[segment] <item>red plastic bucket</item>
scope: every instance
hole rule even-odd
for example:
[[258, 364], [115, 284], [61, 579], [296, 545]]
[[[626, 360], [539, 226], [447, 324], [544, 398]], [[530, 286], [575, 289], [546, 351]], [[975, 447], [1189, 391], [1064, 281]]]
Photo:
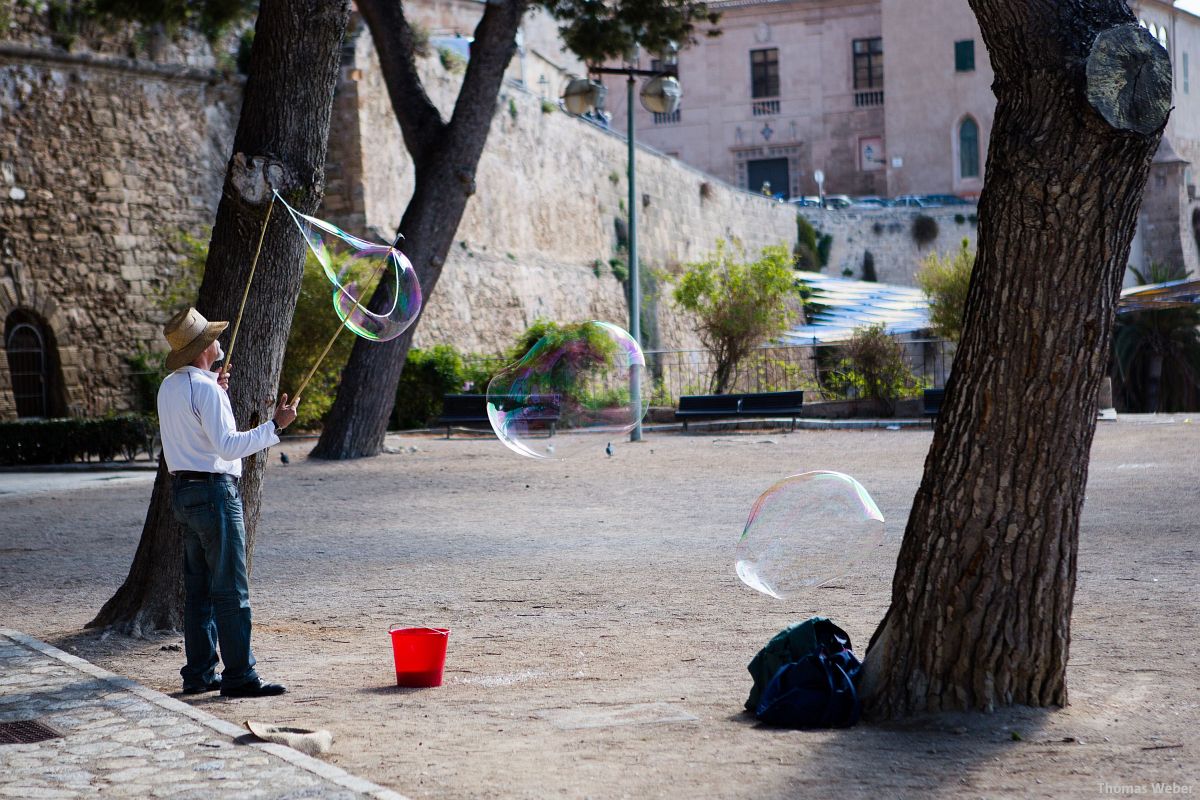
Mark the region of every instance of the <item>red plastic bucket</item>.
[[435, 687], [441, 685], [446, 652], [450, 630], [442, 628], [418, 627], [414, 628], [394, 628], [390, 630], [394, 659], [397, 685], [405, 687]]

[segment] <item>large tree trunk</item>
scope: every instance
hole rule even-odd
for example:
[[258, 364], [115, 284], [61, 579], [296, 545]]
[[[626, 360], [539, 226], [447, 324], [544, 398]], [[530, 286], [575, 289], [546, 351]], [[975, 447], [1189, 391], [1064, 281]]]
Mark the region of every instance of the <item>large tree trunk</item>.
[[[349, 14], [349, 0], [263, 0], [260, 6], [242, 110], [210, 245], [197, 307], [208, 319], [235, 320], [274, 187], [294, 206], [311, 213], [319, 204], [324, 185], [324, 168], [333, 96], [340, 66], [342, 40]], [[269, 404], [277, 389], [288, 332], [301, 283], [306, 245], [282, 208], [271, 214], [240, 331], [231, 372], [231, 401], [240, 430], [260, 424], [271, 411]], [[161, 464], [138, 550], [126, 581], [88, 626], [114, 626], [133, 635], [182, 626], [181, 528], [170, 512], [170, 478]], [[252, 555], [266, 453], [245, 459], [240, 487], [244, 505], [248, 558]]]
[[[360, 0], [358, 5], [371, 30], [393, 107], [415, 166], [415, 190], [399, 227], [405, 238], [403, 248], [416, 269], [426, 304], [430, 302], [469, 197], [475, 192], [475, 172], [487, 138], [503, 76], [515, 48], [515, 37], [527, 4], [524, 0], [500, 0], [488, 3], [474, 34], [468, 67], [451, 121], [444, 123], [421, 87], [413, 58], [413, 37], [401, 4], [390, 0]], [[401, 336], [389, 342], [356, 341], [313, 457], [339, 459], [375, 456], [381, 451], [401, 372], [419, 319]], [[390, 306], [389, 293], [378, 290], [369, 305], [376, 310]]]
[[1066, 674], [1079, 524], [1101, 380], [1107, 363], [1118, 295], [1149, 166], [1170, 110], [1170, 69], [1167, 54], [1137, 23], [1122, 0], [971, 0], [995, 69], [997, 105], [980, 216], [978, 255], [968, 296], [964, 335], [898, 558], [891, 605], [867, 652], [863, 691], [867, 714], [880, 719], [929, 710], [983, 709], [1012, 704], [1061, 705], [1067, 702]]

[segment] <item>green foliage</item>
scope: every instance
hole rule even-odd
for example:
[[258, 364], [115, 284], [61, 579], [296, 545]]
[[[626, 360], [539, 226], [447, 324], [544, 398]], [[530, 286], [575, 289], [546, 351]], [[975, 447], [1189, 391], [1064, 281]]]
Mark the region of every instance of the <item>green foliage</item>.
[[257, 9], [257, 0], [155, 0], [56, 0], [57, 4], [72, 6], [76, 12], [92, 16], [136, 22], [146, 25], [162, 25], [170, 35], [185, 29], [198, 31], [212, 41], [218, 39], [230, 26], [249, 19]]
[[410, 348], [398, 386], [395, 404], [389, 422], [390, 427], [394, 429], [423, 428], [442, 413], [443, 395], [462, 392], [466, 374], [462, 357], [452, 345], [440, 344], [427, 351], [416, 348]]
[[419, 22], [409, 19], [409, 25], [412, 36], [412, 43], [414, 55], [421, 57], [426, 57], [430, 55], [430, 32], [429, 28]]
[[925, 258], [916, 276], [918, 284], [930, 300], [930, 316], [935, 335], [957, 343], [961, 337], [963, 317], [972, 269], [975, 261], [975, 254], [969, 250], [969, 240], [963, 238], [959, 251], [942, 256], [935, 252]]
[[[1118, 315], [1114, 339], [1114, 394], [1122, 409], [1137, 412], [1200, 410], [1200, 308], [1190, 306], [1131, 312]], [[1145, 272], [1130, 268], [1141, 286], [1189, 277], [1183, 268], [1152, 262]]]
[[615, 185], [619, 184], [621, 176], [619, 172], [615, 170], [611, 170], [608, 176], [609, 181], [615, 186]]
[[856, 329], [850, 341], [841, 348], [841, 359], [826, 381], [827, 387], [836, 395], [875, 400], [883, 406], [887, 414], [894, 414], [896, 401], [903, 398], [919, 396], [926, 386], [909, 368], [901, 344], [887, 334], [883, 323]]
[[674, 298], [678, 306], [697, 315], [699, 336], [718, 364], [712, 379], [711, 391], [718, 394], [727, 391], [739, 365], [753, 348], [783, 332], [794, 318], [798, 301], [792, 274], [792, 260], [787, 248], [780, 246], [765, 248], [758, 260], [746, 263], [744, 252], [735, 253], [722, 241], [718, 241], [716, 253], [707, 261], [688, 265], [675, 289]]
[[923, 214], [918, 214], [914, 219], [911, 231], [911, 235], [918, 246], [924, 246], [931, 243], [937, 239], [939, 232], [939, 227], [936, 221], [930, 216]]
[[540, 4], [560, 23], [560, 34], [568, 48], [589, 64], [598, 64], [627, 54], [639, 45], [649, 53], [664, 53], [676, 44], [682, 47], [695, 42], [698, 28], [706, 25], [705, 36], [720, 35], [715, 27], [720, 15], [709, 11], [704, 3], [687, 0], [660, 0], [656, 2], [641, 0], [613, 0], [609, 2], [594, 0], [540, 0]]
[[796, 268], [805, 270], [818, 271], [827, 266], [832, 245], [832, 235], [824, 234], [815, 228], [804, 216], [797, 214], [797, 240], [793, 253]]
[[453, 74], [461, 74], [465, 73], [467, 65], [467, 60], [459, 53], [447, 47], [440, 47], [438, 50], [439, 60], [444, 69]]
[[157, 427], [152, 418], [141, 414], [121, 414], [97, 419], [77, 418], [0, 422], [0, 464], [57, 464], [96, 458], [101, 461], [110, 461], [120, 456], [128, 460], [134, 459], [140, 451], [153, 457], [153, 441]]
[[514, 98], [510, 98], [508, 101], [508, 112], [512, 120], [516, 121], [518, 117], [518, 108]]
[[558, 110], [558, 106], [549, 100], [543, 99], [541, 102], [541, 110], [543, 114], [551, 114]]
[[175, 237], [175, 244], [181, 255], [179, 262], [165, 270], [166, 280], [161, 286], [151, 291], [150, 298], [155, 307], [166, 317], [196, 301], [206, 262], [211, 229], [207, 227], [200, 236], [194, 236], [185, 231], [179, 231]]
[[[300, 292], [288, 337], [280, 380], [280, 391], [292, 395], [300, 385], [342, 323], [333, 308], [333, 288], [322, 267], [311, 252], [307, 252]], [[296, 422], [296, 429], [311, 429], [317, 426], [332, 406], [341, 372], [348, 359], [356, 338], [351, 332], [341, 332], [304, 391]], [[336, 273], [347, 268], [343, 283], [370, 276], [361, 274], [367, 267], [359, 265], [349, 266], [335, 256], [332, 266]]]
[[960, 213], [954, 215], [954, 220], [956, 224], [961, 225], [966, 223], [966, 217]]
[[622, 283], [628, 282], [629, 278], [629, 271], [628, 266], [624, 260], [620, 258], [614, 258], [609, 260], [609, 266], [613, 276]]

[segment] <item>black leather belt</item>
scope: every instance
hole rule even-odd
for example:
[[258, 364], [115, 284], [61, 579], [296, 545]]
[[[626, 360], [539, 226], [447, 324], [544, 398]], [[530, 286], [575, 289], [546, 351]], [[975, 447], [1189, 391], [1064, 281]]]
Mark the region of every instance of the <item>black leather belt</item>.
[[231, 475], [226, 473], [213, 473], [207, 472], [185, 471], [181, 470], [171, 474], [176, 481], [209, 481], [216, 479], [235, 478]]

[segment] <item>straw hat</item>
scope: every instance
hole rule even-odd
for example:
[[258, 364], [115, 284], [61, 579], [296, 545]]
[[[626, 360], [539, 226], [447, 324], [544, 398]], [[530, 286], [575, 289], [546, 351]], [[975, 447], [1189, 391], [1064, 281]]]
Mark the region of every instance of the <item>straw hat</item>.
[[165, 363], [167, 369], [172, 371], [191, 363], [227, 328], [228, 322], [209, 322], [194, 308], [190, 307], [175, 314], [166, 324], [163, 331], [171, 349]]

